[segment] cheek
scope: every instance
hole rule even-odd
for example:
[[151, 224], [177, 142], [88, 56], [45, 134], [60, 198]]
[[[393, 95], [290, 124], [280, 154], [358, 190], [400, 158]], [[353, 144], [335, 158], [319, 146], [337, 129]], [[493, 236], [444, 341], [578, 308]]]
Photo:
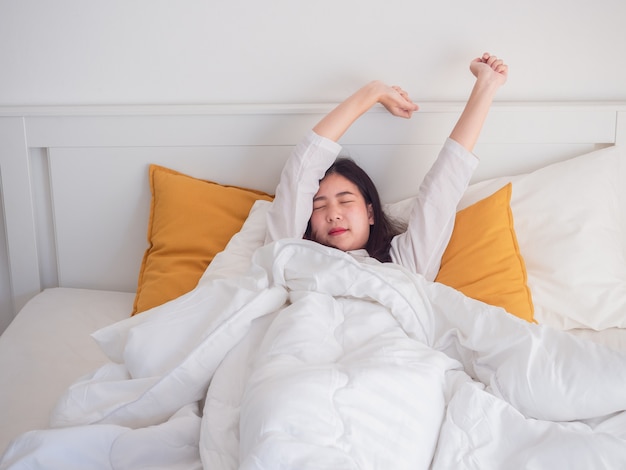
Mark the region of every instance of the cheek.
[[312, 234], [314, 234], [318, 231], [324, 220], [324, 216], [318, 210], [317, 212], [313, 212], [310, 219], [311, 229]]

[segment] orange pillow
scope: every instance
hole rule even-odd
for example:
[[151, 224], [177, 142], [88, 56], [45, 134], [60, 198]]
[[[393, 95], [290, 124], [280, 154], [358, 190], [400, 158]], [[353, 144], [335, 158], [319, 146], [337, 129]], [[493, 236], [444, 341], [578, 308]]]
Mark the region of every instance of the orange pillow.
[[272, 200], [271, 196], [263, 192], [232, 186], [227, 186], [194, 178], [158, 165], [150, 165], [149, 176], [152, 197], [147, 237], [149, 245], [144, 255], [139, 274], [138, 285], [132, 315], [164, 303], [192, 290], [215, 255], [224, 249], [232, 236], [240, 230], [254, 202], [259, 199]]
[[531, 294], [527, 284], [527, 278], [525, 266], [517, 241], [510, 204], [512, 187], [510, 183], [492, 195], [462, 210], [457, 213], [453, 233], [442, 258], [441, 266], [436, 281], [452, 287], [462, 292], [469, 297], [494, 305], [502, 307], [510, 313], [530, 322], [534, 322], [534, 311]]

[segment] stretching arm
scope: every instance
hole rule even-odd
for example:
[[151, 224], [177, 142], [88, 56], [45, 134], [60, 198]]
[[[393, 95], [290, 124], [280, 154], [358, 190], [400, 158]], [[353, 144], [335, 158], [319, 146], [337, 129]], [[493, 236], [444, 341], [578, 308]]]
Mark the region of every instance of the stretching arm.
[[355, 121], [377, 103], [382, 104], [392, 115], [405, 118], [410, 118], [413, 112], [417, 110], [418, 106], [410, 100], [407, 93], [399, 87], [387, 85], [379, 81], [373, 81], [364, 86], [341, 103], [322, 119], [313, 129], [316, 134], [337, 142]]
[[508, 66], [500, 59], [486, 52], [480, 57], [473, 60], [470, 65], [470, 70], [477, 79], [463, 111], [450, 135], [451, 138], [471, 152], [476, 144], [496, 92], [506, 81], [508, 74]]
[[438, 272], [442, 256], [449, 241], [453, 229], [457, 205], [468, 185], [473, 171], [479, 162], [472, 152], [477, 141], [496, 92], [507, 79], [508, 68], [501, 60], [486, 53], [471, 62], [470, 69], [476, 78], [476, 82], [465, 107], [443, 148], [437, 160], [426, 176], [419, 189], [410, 217], [407, 231], [392, 240], [391, 255], [394, 261], [414, 271], [423, 274], [428, 280], [434, 280]]
[[398, 87], [390, 87], [379, 81], [373, 81], [364, 86], [340, 104], [321, 120], [296, 148], [283, 168], [273, 204], [268, 213], [266, 243], [284, 238], [300, 237], [304, 234], [312, 209], [312, 200], [319, 186], [319, 181], [335, 159], [341, 148], [337, 141], [357, 119], [377, 103], [382, 104], [392, 115], [409, 118], [418, 106], [411, 102], [406, 92]]

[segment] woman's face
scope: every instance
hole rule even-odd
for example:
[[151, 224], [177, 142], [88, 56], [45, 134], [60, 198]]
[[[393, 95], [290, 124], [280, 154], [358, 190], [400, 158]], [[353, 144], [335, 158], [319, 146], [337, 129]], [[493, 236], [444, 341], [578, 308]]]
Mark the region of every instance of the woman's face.
[[313, 209], [311, 219], [311, 238], [316, 242], [345, 251], [355, 250], [365, 248], [369, 237], [370, 227], [374, 222], [373, 212], [371, 204], [366, 204], [365, 199], [356, 185], [342, 175], [331, 173], [321, 180], [319, 188], [313, 200]]

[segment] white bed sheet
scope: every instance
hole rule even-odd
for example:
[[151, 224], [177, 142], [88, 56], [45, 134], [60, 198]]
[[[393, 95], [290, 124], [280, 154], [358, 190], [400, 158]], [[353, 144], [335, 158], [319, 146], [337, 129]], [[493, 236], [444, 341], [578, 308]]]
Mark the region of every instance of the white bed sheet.
[[135, 294], [120, 292], [62, 288], [54, 288], [43, 291], [27, 303], [0, 338], [0, 455], [4, 452], [11, 439], [27, 430], [48, 428], [48, 414], [61, 394], [78, 378], [105, 363], [107, 359], [90, 335], [94, 331], [129, 316]]
[[614, 350], [626, 352], [626, 329], [622, 328], [609, 328], [597, 331], [590, 329], [579, 328], [577, 329], [568, 330], [571, 334], [608, 346]]
[[[181, 409], [172, 419], [156, 426], [150, 418], [155, 412], [160, 416], [167, 410], [180, 403], [194, 403], [198, 396], [196, 381], [208, 381], [214, 367], [219, 367], [223, 379], [228, 379], [227, 382], [239, 384], [238, 375], [232, 371], [239, 370], [238, 367], [232, 367], [232, 363], [223, 363], [221, 367], [215, 359], [218, 361], [223, 357], [224, 349], [238, 343], [241, 327], [245, 329], [251, 315], [261, 315], [265, 311], [265, 303], [255, 304], [253, 308], [239, 308], [238, 305], [249, 305], [250, 295], [255, 299], [267, 300], [267, 296], [257, 296], [257, 291], [253, 288], [258, 283], [252, 282], [249, 290], [237, 290], [243, 295], [232, 305], [228, 301], [231, 298], [229, 288], [222, 289], [230, 285], [228, 282], [214, 285], [209, 282], [205, 283], [205, 288], [197, 290], [163, 308], [163, 315], [142, 315], [130, 321], [99, 332], [100, 343], [107, 349], [110, 358], [117, 362], [121, 360], [120, 353], [123, 351], [124, 363], [136, 373], [137, 380], [132, 383], [130, 388], [122, 388], [120, 397], [130, 391], [130, 401], [122, 400], [120, 402], [129, 406], [117, 406], [118, 400], [113, 400], [117, 404], [112, 409], [106, 406], [110, 399], [109, 393], [113, 391], [108, 385], [111, 380], [116, 383], [119, 371], [118, 364], [105, 370], [105, 375], [92, 376], [91, 379], [86, 379], [87, 388], [75, 387], [70, 394], [73, 399], [64, 401], [64, 406], [57, 408], [57, 421], [72, 424], [72, 427], [59, 433], [54, 430], [28, 435], [14, 448], [14, 454], [10, 458], [21, 455], [40, 459], [50, 455], [49, 450], [66, 463], [69, 461], [66, 452], [59, 453], [58, 448], [74, 449], [84, 457], [87, 456], [91, 460], [95, 459], [97, 462], [107, 462], [114, 457], [130, 463], [133, 459], [146, 457], [146, 445], [158, 441], [158, 447], [150, 448], [147, 454], [151, 456], [156, 455], [164, 449], [178, 450], [185, 446], [175, 445], [180, 444], [180, 436], [192, 436], [198, 442], [197, 423], [200, 418], [197, 408], [190, 416], [188, 406]], [[619, 363], [604, 360], [615, 357], [600, 349], [586, 348], [582, 350], [578, 346], [588, 345], [568, 341], [565, 336], [553, 334], [549, 329], [537, 329], [530, 337], [523, 332], [526, 331], [525, 323], [518, 320], [512, 322], [499, 312], [480, 308], [481, 304], [457, 295], [453, 295], [450, 289], [435, 285], [421, 285], [418, 281], [422, 278], [415, 278], [415, 286], [418, 290], [426, 289], [417, 297], [434, 299], [431, 305], [435, 310], [426, 307], [423, 309], [425, 317], [420, 316], [425, 323], [421, 321], [414, 326], [411, 319], [415, 316], [405, 314], [408, 310], [404, 308], [401, 301], [399, 307], [391, 299], [399, 299], [397, 296], [391, 296], [388, 301], [391, 302], [388, 310], [399, 314], [398, 321], [412, 332], [416, 327], [415, 334], [421, 334], [420, 331], [440, 332], [435, 335], [445, 341], [439, 345], [444, 347], [445, 351], [455, 355], [457, 350], [453, 343], [447, 343], [452, 338], [441, 334], [441, 328], [447, 322], [451, 321], [459, 327], [461, 332], [458, 337], [470, 342], [476, 350], [487, 362], [483, 363], [481, 358], [476, 363], [482, 366], [477, 369], [475, 361], [467, 362], [470, 369], [479, 374], [483, 383], [490, 383], [495, 396], [513, 398], [512, 404], [522, 407], [530, 406], [531, 415], [540, 419], [567, 421], [576, 417], [601, 417], [612, 411], [614, 406], [623, 407], [623, 395], [620, 394], [623, 384], [623, 365], [620, 358], [617, 359]], [[320, 291], [345, 292], [345, 300], [361, 298], [360, 304], [354, 306], [356, 313], [366, 305], [369, 311], [371, 291], [376, 292], [381, 299], [387, 299], [384, 294], [388, 290], [380, 287], [379, 284], [398, 286], [402, 285], [400, 273], [394, 267], [372, 266], [369, 268], [372, 272], [367, 271], [360, 265], [357, 267], [354, 261], [345, 256], [339, 258], [338, 252], [329, 250], [310, 243], [306, 248], [303, 242], [292, 242], [293, 247], [285, 246], [286, 252], [280, 251], [276, 257], [277, 262], [292, 263], [275, 269], [264, 265], [263, 273], [272, 273], [271, 279], [283, 279], [290, 282], [290, 288], [298, 300], [305, 294], [307, 285], [324, 285], [326, 290]], [[455, 400], [456, 414], [451, 417], [450, 425], [446, 425], [445, 433], [443, 431], [437, 448], [442, 450], [438, 452], [438, 458], [444, 458], [443, 461], [437, 461], [437, 468], [452, 468], [445, 458], [456, 454], [448, 450], [456, 448], [466, 434], [473, 439], [471, 443], [481, 436], [492, 435], [495, 429], [507, 428], [511, 425], [506, 417], [497, 413], [486, 420], [487, 431], [474, 431], [475, 418], [479, 418], [468, 413], [469, 407], [480, 414], [493, 409], [492, 405], [485, 406], [483, 401], [472, 404], [466, 400], [473, 397], [460, 394], [460, 404]], [[555, 387], [548, 386], [545, 391], [540, 385], [546, 382], [542, 380], [544, 372], [552, 377], [553, 370], [549, 366], [546, 369], [543, 364], [548, 364], [545, 359], [537, 361], [536, 356], [532, 363], [539, 367], [524, 367], [524, 361], [532, 355], [527, 354], [531, 351], [541, 351], [542, 349], [528, 345], [522, 339], [536, 336], [551, 345], [561, 344], [566, 349], [565, 363], [568, 366], [564, 370], [573, 371], [573, 375], [569, 372], [559, 373], [554, 382]], [[313, 310], [307, 318], [323, 328], [316, 335], [312, 328], [302, 328], [299, 320], [302, 319], [296, 312], [301, 310], [294, 310], [294, 306], [303, 304], [300, 301], [288, 306], [289, 314], [276, 313], [280, 316], [281, 322], [272, 324], [272, 332], [284, 331], [287, 344], [295, 346], [298, 352], [300, 341], [293, 342], [293, 329], [282, 329], [282, 320], [291, 322], [305, 338], [317, 338], [325, 342], [326, 338], [335, 338], [335, 334], [329, 334], [326, 330], [328, 326], [334, 329], [336, 322], [319, 321], [319, 312]], [[531, 443], [526, 444], [524, 439], [518, 441], [506, 441], [514, 445], [513, 448], [505, 446], [501, 451], [497, 447], [488, 449], [481, 461], [484, 463], [496, 456], [500, 459], [506, 459], [520, 450], [514, 447], [522, 448], [527, 445], [532, 446], [532, 443], [542, 439], [542, 430], [524, 420], [517, 423], [518, 428], [512, 428], [516, 436], [518, 431], [524, 430]], [[598, 383], [597, 379], [606, 377], [607, 383], [601, 386], [614, 394], [610, 396], [620, 401], [618, 405], [612, 405], [613, 400], [596, 400], [593, 403], [584, 403], [583, 409], [572, 407], [572, 399], [577, 403], [580, 397], [578, 394], [581, 384]], [[231, 416], [234, 419], [221, 420], [212, 411], [217, 408], [214, 407], [205, 414], [212, 419], [204, 421], [210, 435], [226, 436], [234, 435], [228, 430], [232, 424], [236, 430], [240, 422], [237, 416]], [[623, 447], [620, 447], [619, 439], [623, 439], [622, 434], [617, 434], [614, 439], [600, 431], [597, 435], [598, 439], [604, 439], [593, 447], [596, 452], [593, 455], [600, 458], [605, 455], [605, 447], [619, 452], [609, 459], [624, 461], [625, 456]], [[196, 341], [205, 337], [198, 334], [199, 331], [209, 331], [197, 326], [202, 322], [210, 321], [216, 313], [220, 317], [226, 315], [227, 325], [225, 329], [219, 328], [211, 331], [219, 332], [219, 341], [202, 340], [203, 347], [197, 347]], [[82, 418], [89, 416], [89, 422], [100, 424], [108, 430], [114, 429], [116, 434], [105, 439], [105, 445], [101, 445], [103, 441], [100, 437], [107, 436], [86, 434], [88, 428], [75, 428], [73, 418], [79, 419], [78, 424], [83, 423]], [[172, 354], [162, 349], [164, 339], [173, 346], [177, 354], [186, 357], [171, 373], [167, 372], [167, 378], [153, 383], [152, 379], [147, 381], [143, 379], [169, 370]], [[581, 364], [591, 364], [586, 360], [588, 352], [590, 357], [595, 357], [595, 360], [607, 365], [609, 371], [607, 374], [606, 369], [600, 370], [596, 367], [586, 368], [587, 373], [596, 378], [591, 380], [587, 377], [581, 376], [578, 367]], [[584, 446], [571, 445], [572, 441], [560, 431], [556, 444], [559, 444], [543, 456], [553, 455], [553, 451], [562, 454], [559, 450], [565, 445], [584, 453]], [[230, 402], [233, 390], [230, 386], [222, 387], [214, 384], [213, 392], [221, 389], [226, 395], [219, 393], [216, 395], [218, 404], [227, 396], [227, 400], [224, 403]], [[504, 352], [502, 355], [491, 353], [493, 347], [501, 347], [503, 337], [506, 339], [504, 344], [516, 344], [513, 352]], [[245, 417], [255, 417], [257, 412], [264, 412], [266, 415], [269, 409], [262, 403], [257, 407], [251, 407], [251, 413], [246, 412]], [[277, 379], [282, 383], [283, 374], [257, 373], [254, 377], [266, 378], [273, 382]], [[278, 285], [270, 291], [278, 295], [271, 305], [283, 305], [284, 298]], [[513, 365], [502, 369], [496, 364], [496, 367], [490, 361], [498, 362], [509, 357], [519, 367]], [[104, 397], [105, 416], [98, 415], [102, 402], [90, 402], [89, 398]], [[368, 399], [361, 402], [361, 409], [369, 415], [373, 403]], [[302, 395], [288, 392], [280, 387], [281, 392], [293, 400], [302, 401]], [[139, 386], [143, 390], [146, 386], [150, 388], [150, 393], [137, 395], [132, 390]], [[455, 315], [459, 308], [464, 308], [458, 302], [461, 301], [464, 306], [477, 308], [467, 308], [468, 315]], [[306, 276], [307, 272], [320, 272], [320, 268], [325, 267], [321, 274], [310, 280]], [[205, 309], [207, 297], [216, 299], [208, 313]], [[226, 300], [232, 312], [234, 310], [238, 313], [231, 318], [228, 308], [222, 308], [223, 300]], [[168, 462], [178, 462], [177, 466], [163, 468], [200, 468], [180, 465], [180, 461], [171, 459]], [[327, 354], [326, 348], [313, 347], [313, 360], [320, 350]], [[498, 371], [498, 381], [482, 375]], [[127, 432], [121, 440], [116, 438], [126, 431], [125, 425], [138, 432]], [[524, 386], [526, 377], [530, 383], [540, 387], [529, 389]], [[281, 360], [292, 355], [270, 354], [268, 358], [279, 357]], [[578, 431], [572, 428], [572, 431], [576, 431], [577, 438], [587, 439], [588, 430], [579, 436]], [[413, 400], [415, 387], [402, 388], [409, 393]], [[538, 405], [535, 400], [535, 390], [544, 400]], [[352, 335], [340, 335], [351, 344], [354, 338]], [[34, 454], [29, 453], [33, 444], [44, 453], [37, 451]], [[316, 289], [311, 295], [319, 302], [312, 302], [317, 305], [320, 301]], [[274, 348], [277, 344], [271, 339], [264, 345]], [[127, 328], [133, 327], [132, 342], [127, 334]], [[384, 412], [386, 418], [388, 413], [387, 407], [373, 407]], [[345, 318], [345, 305], [339, 310], [340, 317]], [[561, 430], [561, 427], [547, 423], [551, 430]], [[343, 274], [345, 278], [342, 285], [335, 277]], [[148, 439], [144, 431], [159, 434]], [[288, 424], [290, 429], [296, 423], [288, 419], [283, 422]], [[301, 362], [288, 360], [287, 365], [299, 365]], [[286, 455], [280, 450], [268, 457]], [[560, 390], [558, 384], [567, 384], [566, 390]], [[360, 356], [358, 354], [350, 354], [349, 357], [357, 360]], [[109, 449], [107, 440], [113, 438], [115, 443], [113, 447], [113, 441]], [[188, 424], [184, 428], [187, 434], [181, 432], [180, 425]], [[246, 360], [243, 363], [245, 372], [247, 365], [253, 363]], [[614, 426], [612, 422], [600, 424], [606, 427]], [[185, 321], [180, 323], [180, 315], [186, 314]], [[426, 426], [432, 432], [436, 432], [437, 427]], [[102, 385], [100, 388], [96, 383], [87, 383], [93, 379]], [[451, 383], [453, 393], [458, 380]], [[417, 420], [418, 423], [430, 423], [430, 420]], [[189, 425], [193, 425], [196, 434], [191, 433]], [[466, 429], [467, 419], [470, 416], [470, 427]], [[312, 370], [319, 370], [314, 360]], [[224, 446], [210, 447], [222, 451]], [[528, 371], [520, 376], [515, 371]], [[221, 324], [218, 320], [218, 325], [211, 323], [210, 329]], [[164, 320], [164, 327], [155, 329]], [[286, 403], [277, 403], [281, 410]], [[256, 358], [256, 348], [250, 349]], [[217, 338], [218, 336], [210, 334], [207, 338]], [[335, 423], [334, 420], [321, 420], [324, 422]], [[267, 256], [260, 256], [258, 260], [263, 261]], [[413, 298], [412, 295], [400, 296], [401, 299], [407, 297]], [[486, 324], [500, 325], [486, 328]], [[383, 419], [380, 422], [390, 423], [387, 418]], [[272, 247], [266, 249], [264, 254], [267, 255]], [[412, 290], [402, 289], [402, 292], [409, 293]], [[101, 427], [90, 427], [89, 429], [105, 429]], [[433, 339], [423, 338], [430, 344]], [[265, 285], [262, 282], [258, 284], [260, 289]], [[357, 293], [347, 289], [359, 289]], [[381, 371], [389, 373], [385, 366]], [[305, 399], [307, 407], [312, 403]], [[623, 414], [620, 414], [620, 422], [623, 422]], [[357, 446], [357, 448], [369, 449], [369, 447]], [[90, 410], [97, 414], [95, 421], [93, 420], [94, 414]], [[273, 385], [270, 384], [268, 390], [273, 390]], [[521, 338], [518, 344], [514, 338]], [[326, 431], [320, 435], [329, 436]], [[334, 349], [331, 348], [330, 353], [334, 355]], [[320, 396], [330, 396], [325, 392]], [[244, 425], [245, 429], [255, 429]], [[332, 262], [326, 258], [332, 256]], [[185, 356], [187, 350], [191, 356]], [[465, 364], [466, 359], [459, 358]], [[202, 443], [211, 443], [203, 439]], [[162, 445], [165, 441], [171, 445]], [[332, 446], [323, 447], [332, 450]], [[132, 465], [123, 468], [134, 468]], [[273, 468], [274, 465], [269, 465], [267, 468]], [[155, 402], [159, 405], [154, 409]], [[124, 338], [129, 338], [130, 344]], [[212, 380], [217, 380], [217, 374]], [[354, 404], [353, 400], [346, 401]], [[135, 320], [140, 322], [141, 328]], [[501, 333], [494, 334], [494, 330]], [[623, 427], [618, 429], [622, 433]], [[75, 456], [73, 452], [70, 460]], [[569, 454], [571, 461], [573, 454]], [[388, 348], [384, 357], [387, 357]], [[141, 399], [134, 398], [140, 395]], [[423, 456], [426, 459], [430, 454]], [[363, 272], [360, 277], [356, 275]], [[485, 357], [484, 352], [489, 351]], [[122, 374], [125, 378], [130, 376]], [[382, 396], [389, 398], [388, 394]], [[108, 372], [113, 372], [111, 377]], [[519, 413], [514, 414], [519, 418]], [[234, 456], [237, 455], [236, 447]], [[315, 253], [309, 251], [315, 249]], [[592, 394], [599, 395], [594, 391]], [[156, 386], [153, 388], [151, 386], [153, 384]]]
[[[134, 293], [65, 288], [53, 288], [45, 290], [33, 298], [22, 310], [0, 338], [0, 456], [12, 439], [28, 430], [48, 428], [48, 416], [60, 396], [77, 378], [94, 370], [108, 360], [90, 335], [96, 330], [128, 317], [134, 298]], [[581, 329], [570, 330], [571, 333], [606, 345], [616, 350], [626, 351], [626, 329], [613, 328], [601, 331]]]

